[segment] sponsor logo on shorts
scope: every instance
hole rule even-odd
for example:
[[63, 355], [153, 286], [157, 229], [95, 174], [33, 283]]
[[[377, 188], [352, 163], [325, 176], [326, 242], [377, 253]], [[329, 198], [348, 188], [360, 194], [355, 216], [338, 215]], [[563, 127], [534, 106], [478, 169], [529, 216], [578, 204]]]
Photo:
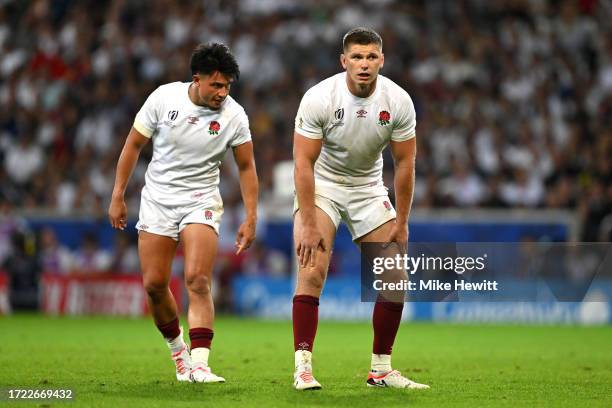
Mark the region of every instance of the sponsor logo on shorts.
[[383, 204], [387, 211], [390, 211], [392, 208], [391, 204], [390, 203], [390, 202], [385, 200], [383, 203]]
[[209, 210], [205, 210], [204, 215], [206, 220], [212, 220], [213, 212]]
[[145, 224], [141, 224], [139, 227], [140, 229], [145, 230], [149, 229], [149, 226]]
[[357, 113], [357, 118], [365, 118], [368, 112], [362, 109], [361, 109], [355, 113]]

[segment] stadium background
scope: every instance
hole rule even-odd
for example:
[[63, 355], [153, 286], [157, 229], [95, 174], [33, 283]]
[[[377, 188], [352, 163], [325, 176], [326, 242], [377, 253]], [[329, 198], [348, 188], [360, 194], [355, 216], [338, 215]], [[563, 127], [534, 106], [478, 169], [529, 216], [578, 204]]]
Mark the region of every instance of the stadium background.
[[[123, 0], [99, 1], [41, 0], [0, 0], [0, 316], [0, 401], [7, 387], [74, 388], [80, 406], [175, 406], [209, 401], [217, 406], [380, 406], [414, 405], [425, 406], [609, 406], [612, 377], [610, 279], [604, 280], [595, 302], [406, 303], [404, 322], [394, 350], [394, 367], [433, 387], [429, 394], [368, 393], [362, 384], [369, 357], [371, 304], [359, 302], [359, 255], [344, 227], [339, 232], [321, 308], [321, 322], [317, 343], [317, 378], [326, 385], [321, 394], [296, 395], [291, 388], [291, 331], [289, 322], [293, 266], [291, 246], [291, 153], [294, 116], [303, 91], [338, 70], [342, 34], [354, 25], [370, 25], [383, 35], [386, 63], [383, 72], [411, 93], [417, 113], [418, 154], [415, 199], [410, 224], [412, 242], [610, 242], [612, 235], [612, 4], [609, 0], [417, 1], [367, 0], [327, 1], [267, 0], [217, 1]], [[222, 169], [221, 186], [226, 207], [215, 274], [216, 327], [213, 366], [230, 381], [222, 388], [175, 385], [165, 347], [146, 314], [137, 260], [135, 222], [150, 149], [144, 152], [127, 191], [131, 227], [121, 233], [111, 230], [106, 217], [116, 161], [134, 116], [148, 94], [161, 83], [189, 79], [188, 56], [197, 42], [227, 42], [238, 59], [243, 74], [231, 91], [250, 117], [261, 189], [258, 240], [253, 248], [239, 258], [233, 254], [233, 239], [242, 214], [237, 175], [230, 156]], [[174, 291], [180, 296], [182, 267], [180, 248], [174, 264]], [[385, 182], [392, 186], [392, 161], [386, 155]]]
[[[188, 60], [195, 43], [220, 40], [231, 46], [243, 73], [231, 93], [247, 110], [251, 123], [261, 188], [258, 242], [248, 253], [238, 257], [233, 254], [233, 238], [242, 213], [236, 170], [230, 156], [223, 167], [220, 187], [225, 201], [219, 258], [216, 265], [216, 299], [220, 311], [288, 316], [293, 264], [290, 227], [292, 195], [291, 162], [293, 119], [302, 93], [315, 83], [339, 70], [340, 35], [352, 26], [366, 24], [381, 32], [387, 62], [382, 72], [410, 91], [418, 117], [418, 161], [411, 238], [416, 241], [610, 241], [612, 230], [612, 39], [608, 22], [611, 16], [611, 2], [590, 0], [557, 2], [538, 0], [503, 2], [467, 1], [456, 2], [346, 1], [218, 1], [183, 2], [133, 1], [4, 1], [0, 3], [0, 175], [0, 263], [3, 267], [3, 309], [44, 309], [72, 313], [89, 313], [106, 304], [112, 313], [139, 314], [139, 301], [135, 222], [150, 149], [143, 154], [127, 191], [131, 228], [118, 234], [107, 225], [106, 214], [117, 158], [135, 114], [149, 93], [161, 83], [189, 79]], [[359, 257], [345, 229], [340, 229], [329, 276], [355, 288]], [[84, 289], [77, 295], [65, 294], [69, 281], [91, 282], [112, 274], [122, 276], [115, 287], [133, 287], [132, 309], [115, 305], [120, 297], [114, 289]], [[335, 317], [350, 317], [354, 299], [329, 284], [327, 291], [337, 299]], [[387, 155], [385, 171], [386, 184], [392, 187], [392, 162]], [[175, 276], [181, 277], [180, 249], [175, 264]], [[91, 293], [107, 293], [107, 298], [89, 300]], [[609, 311], [598, 319], [609, 320]]]

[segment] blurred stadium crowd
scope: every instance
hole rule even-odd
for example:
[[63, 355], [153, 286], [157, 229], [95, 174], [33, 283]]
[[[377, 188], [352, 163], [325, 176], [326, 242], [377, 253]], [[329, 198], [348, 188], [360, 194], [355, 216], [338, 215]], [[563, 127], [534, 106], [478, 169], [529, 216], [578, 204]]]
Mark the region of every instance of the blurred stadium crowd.
[[[231, 91], [250, 116], [263, 200], [273, 195], [274, 164], [291, 159], [293, 122], [301, 96], [312, 85], [340, 70], [341, 35], [353, 26], [366, 25], [378, 29], [384, 40], [385, 65], [382, 72], [410, 92], [417, 111], [418, 157], [414, 207], [421, 208], [459, 207], [538, 208], [576, 209], [582, 223], [582, 241], [610, 240], [610, 236], [601, 233], [602, 222], [612, 223], [612, 4], [609, 0], [417, 1], [365, 0], [245, 0], [177, 1], [165, 0], [46, 0], [24, 1], [0, 0], [0, 213], [6, 216], [2, 231], [10, 231], [13, 210], [44, 209], [63, 214], [86, 213], [104, 220], [114, 177], [115, 164], [134, 117], [149, 93], [162, 83], [190, 79], [188, 63], [192, 48], [199, 42], [219, 41], [228, 44], [238, 59], [242, 75]], [[234, 166], [224, 166], [221, 187], [227, 213], [240, 204], [240, 194]], [[131, 216], [137, 215], [139, 195], [150, 154], [150, 148], [137, 167], [127, 194]], [[387, 157], [385, 175], [387, 185], [392, 185], [392, 161]]]

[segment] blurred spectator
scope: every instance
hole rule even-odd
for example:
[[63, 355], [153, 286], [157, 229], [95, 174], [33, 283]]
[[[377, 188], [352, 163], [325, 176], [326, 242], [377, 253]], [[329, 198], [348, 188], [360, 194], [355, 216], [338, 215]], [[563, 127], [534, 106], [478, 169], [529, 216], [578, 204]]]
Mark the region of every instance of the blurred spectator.
[[112, 251], [112, 259], [108, 270], [113, 273], [129, 274], [140, 273], [139, 265], [138, 250], [136, 245], [131, 236], [126, 232], [122, 231], [115, 234], [115, 245]]
[[600, 179], [595, 179], [590, 181], [591, 185], [586, 195], [581, 198], [579, 205], [579, 212], [582, 218], [583, 223], [582, 240], [586, 242], [595, 242], [599, 240], [600, 230], [603, 220], [607, 215], [612, 213], [612, 201], [610, 201], [610, 194], [606, 194], [605, 186]]
[[2, 267], [8, 274], [10, 282], [10, 294], [11, 304], [14, 309], [35, 309], [38, 307], [39, 297], [38, 291], [39, 287], [39, 278], [41, 271], [40, 263], [36, 251], [34, 239], [30, 234], [19, 231], [15, 231], [11, 236], [12, 250], [10, 255], [5, 261]]
[[14, 216], [12, 213], [12, 206], [7, 202], [0, 201], [0, 266], [12, 255], [14, 248], [13, 236], [17, 233], [25, 234], [28, 230], [26, 222], [20, 217]]
[[247, 252], [242, 262], [241, 271], [242, 269], [243, 274], [253, 276], [262, 274], [273, 277], [281, 277], [288, 276], [291, 271], [289, 266], [290, 262], [286, 255], [282, 252], [271, 248], [267, 248], [260, 243], [256, 241]]
[[19, 185], [23, 185], [31, 180], [33, 175], [43, 166], [44, 161], [42, 150], [40, 146], [34, 143], [31, 133], [20, 136], [18, 144], [13, 145], [9, 145], [6, 151], [5, 164], [5, 169], [12, 182]]
[[73, 270], [74, 258], [70, 250], [59, 242], [53, 229], [49, 228], [44, 228], [40, 233], [39, 242], [40, 240], [40, 246], [39, 250], [41, 267], [44, 273], [65, 274], [70, 272]]
[[486, 196], [486, 190], [480, 178], [466, 166], [466, 164], [458, 160], [454, 160], [452, 166], [452, 171], [451, 175], [441, 180], [439, 184], [439, 189], [442, 196], [447, 197], [451, 200], [450, 205], [463, 207], [468, 206], [474, 206], [480, 204]]
[[74, 254], [73, 272], [82, 274], [93, 273], [108, 272], [112, 264], [113, 256], [110, 251], [100, 248], [97, 236], [93, 233], [88, 233], [83, 237], [81, 246]]
[[538, 176], [532, 172], [528, 172], [522, 169], [516, 169], [513, 174], [513, 178], [502, 184], [500, 191], [500, 196], [506, 205], [512, 207], [537, 207], [543, 199], [544, 191], [542, 183]]

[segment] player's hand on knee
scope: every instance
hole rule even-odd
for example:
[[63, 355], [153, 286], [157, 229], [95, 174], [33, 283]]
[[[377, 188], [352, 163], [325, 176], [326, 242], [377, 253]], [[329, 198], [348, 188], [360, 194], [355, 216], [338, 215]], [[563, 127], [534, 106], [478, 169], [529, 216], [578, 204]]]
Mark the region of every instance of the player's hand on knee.
[[254, 222], [246, 221], [240, 225], [237, 235], [235, 245], [237, 249], [236, 254], [240, 254], [244, 250], [248, 249], [251, 245], [255, 239], [256, 235], [256, 225]]
[[394, 224], [389, 234], [383, 247], [385, 248], [391, 243], [397, 243], [400, 248], [405, 251], [408, 240], [408, 226], [400, 223], [394, 223]]
[[108, 212], [109, 220], [113, 228], [124, 230], [127, 225], [127, 207], [124, 198], [113, 198], [111, 201]]
[[322, 251], [326, 251], [326, 244], [319, 230], [315, 227], [309, 226], [305, 226], [302, 230], [297, 242], [296, 243], [296, 250], [300, 266], [305, 267], [309, 265], [315, 267], [317, 254], [319, 247]]

